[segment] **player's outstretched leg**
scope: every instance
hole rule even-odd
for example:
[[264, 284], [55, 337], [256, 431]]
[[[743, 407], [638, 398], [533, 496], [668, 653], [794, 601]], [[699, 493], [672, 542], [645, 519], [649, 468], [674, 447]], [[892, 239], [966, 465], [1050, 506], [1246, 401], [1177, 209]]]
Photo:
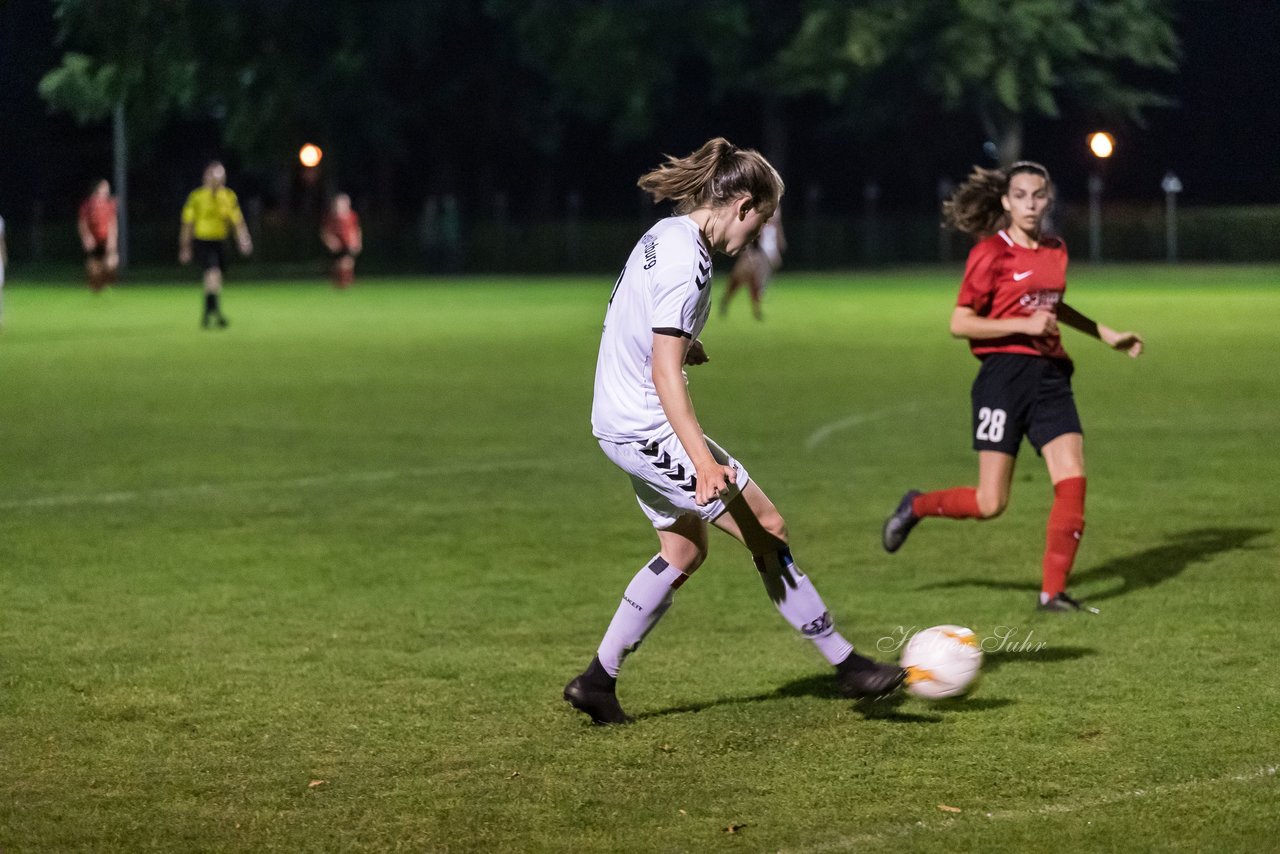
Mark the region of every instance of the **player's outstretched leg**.
[[901, 548], [911, 531], [920, 520], [928, 516], [956, 519], [984, 519], [999, 515], [1007, 498], [1001, 499], [998, 506], [989, 513], [983, 513], [980, 506], [977, 489], [972, 487], [957, 487], [925, 493], [910, 490], [904, 494], [898, 506], [887, 519], [882, 529], [882, 543], [886, 551], [892, 553]]
[[856, 653], [851, 643], [835, 630], [834, 623], [821, 597], [809, 578], [797, 568], [788, 548], [784, 546], [776, 551], [753, 556], [767, 592], [782, 616], [806, 638], [813, 642], [818, 651], [835, 667], [838, 687], [844, 696], [859, 699], [878, 699], [893, 693], [905, 679], [906, 672], [896, 665], [879, 663]]
[[742, 541], [749, 548], [767, 594], [785, 620], [809, 640], [836, 670], [837, 683], [842, 694], [849, 697], [874, 699], [890, 695], [905, 679], [905, 671], [896, 665], [879, 663], [857, 654], [850, 642], [837, 632], [827, 607], [810, 579], [796, 565], [787, 542], [785, 522], [773, 504], [754, 482], [748, 482], [744, 489], [729, 505], [729, 512], [717, 519], [715, 524]]
[[564, 698], [577, 709], [589, 715], [595, 724], [623, 724], [631, 720], [623, 711], [616, 697], [616, 681], [624, 659], [638, 648], [644, 639], [671, 606], [674, 592], [689, 576], [672, 566], [660, 555], [656, 555], [646, 566], [640, 569], [630, 583], [590, 665], [583, 673], [571, 680], [564, 690]]

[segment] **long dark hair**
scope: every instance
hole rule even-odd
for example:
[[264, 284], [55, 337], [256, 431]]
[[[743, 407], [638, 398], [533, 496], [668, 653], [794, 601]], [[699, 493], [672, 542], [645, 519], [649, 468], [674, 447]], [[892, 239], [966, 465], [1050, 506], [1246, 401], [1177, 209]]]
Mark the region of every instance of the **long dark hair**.
[[976, 237], [989, 236], [1008, 224], [1008, 217], [1000, 200], [1008, 191], [1010, 181], [1016, 174], [1034, 174], [1044, 178], [1051, 200], [1053, 196], [1053, 184], [1048, 171], [1043, 165], [1032, 161], [1019, 161], [1004, 169], [999, 170], [976, 167], [970, 175], [942, 205], [943, 225]]
[[668, 198], [675, 202], [677, 214], [686, 214], [703, 206], [720, 207], [743, 195], [750, 196], [753, 208], [768, 214], [775, 209], [784, 191], [784, 184], [776, 169], [756, 150], [739, 148], [723, 138], [717, 137], [706, 142], [698, 150], [683, 158], [667, 155], [664, 163], [641, 177], [636, 183], [657, 202]]

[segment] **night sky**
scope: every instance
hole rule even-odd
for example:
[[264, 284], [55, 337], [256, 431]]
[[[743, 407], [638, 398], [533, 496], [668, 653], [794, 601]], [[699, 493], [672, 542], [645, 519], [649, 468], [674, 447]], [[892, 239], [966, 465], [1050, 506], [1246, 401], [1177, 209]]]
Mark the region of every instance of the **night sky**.
[[[1117, 154], [1107, 166], [1108, 198], [1157, 202], [1161, 177], [1172, 168], [1184, 182], [1183, 204], [1280, 204], [1280, 98], [1275, 87], [1280, 75], [1280, 3], [1275, 0], [1183, 0], [1177, 15], [1184, 59], [1179, 74], [1152, 76], [1152, 86], [1174, 98], [1176, 108], [1149, 111], [1146, 127], [1116, 127]], [[36, 80], [58, 60], [51, 0], [0, 3], [0, 211], [13, 224], [23, 223], [38, 202], [49, 216], [68, 216], [92, 177], [110, 171], [109, 134], [106, 127], [79, 128], [66, 116], [50, 116], [34, 90]], [[932, 206], [938, 177], [960, 178], [974, 162], [987, 165], [977, 124], [964, 116], [929, 116], [873, 139], [855, 139], [833, 128], [824, 115], [825, 104], [818, 101], [789, 107], [792, 132], [787, 179], [790, 187], [823, 184], [822, 208], [833, 214], [860, 209], [862, 185], [873, 179], [881, 185], [884, 206], [922, 210]], [[635, 208], [634, 178], [666, 152], [680, 153], [711, 134], [723, 134], [743, 145], [759, 145], [757, 121], [748, 105], [726, 105], [721, 111], [703, 115], [683, 127], [662, 129], [651, 139], [612, 148], [604, 128], [585, 129], [564, 149], [561, 183], [577, 185], [589, 215], [630, 214]], [[1024, 156], [1047, 163], [1065, 199], [1082, 198], [1088, 171], [1095, 166], [1085, 147], [1085, 134], [1097, 126], [1085, 107], [1074, 106], [1058, 120], [1033, 119], [1028, 123]], [[200, 152], [184, 148], [188, 157], [172, 159], [148, 175], [162, 187], [138, 187], [134, 199], [145, 208], [149, 188], [159, 209], [198, 178]], [[510, 158], [512, 173], [498, 179], [513, 188], [513, 212], [521, 214], [519, 187], [528, 182], [519, 170], [528, 166], [517, 156]], [[180, 144], [183, 133], [204, 134], [208, 128], [179, 126], [173, 133]], [[406, 210], [417, 204], [409, 192], [402, 197]]]

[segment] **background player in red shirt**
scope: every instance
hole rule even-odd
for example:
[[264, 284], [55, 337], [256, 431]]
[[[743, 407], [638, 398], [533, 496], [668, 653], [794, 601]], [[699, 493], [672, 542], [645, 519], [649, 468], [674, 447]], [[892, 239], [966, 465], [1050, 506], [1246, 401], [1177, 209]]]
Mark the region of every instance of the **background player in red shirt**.
[[78, 233], [86, 256], [85, 267], [89, 286], [95, 293], [114, 282], [119, 263], [117, 246], [118, 226], [117, 202], [110, 194], [110, 186], [107, 180], [101, 179], [94, 182], [90, 194], [80, 205], [77, 220]]
[[925, 516], [982, 520], [998, 516], [1007, 506], [1016, 457], [1024, 435], [1044, 459], [1055, 491], [1047, 527], [1039, 608], [1052, 611], [1090, 610], [1064, 592], [1084, 527], [1085, 476], [1082, 431], [1071, 387], [1072, 363], [1062, 347], [1058, 323], [1066, 324], [1136, 358], [1142, 352], [1143, 340], [1134, 332], [1119, 332], [1091, 320], [1062, 301], [1066, 285], [1067, 249], [1060, 239], [1041, 230], [1053, 198], [1053, 186], [1045, 167], [1025, 160], [1001, 171], [978, 168], [943, 206], [945, 224], [980, 238], [970, 253], [950, 328], [953, 336], [968, 339], [971, 351], [983, 362], [972, 389], [974, 447], [979, 456], [979, 485], [923, 493], [909, 490], [883, 527], [883, 545], [888, 552], [897, 552], [914, 526]]
[[329, 212], [322, 225], [320, 236], [331, 256], [332, 261], [331, 272], [334, 287], [345, 290], [354, 280], [355, 257], [362, 251], [362, 232], [358, 217], [351, 207], [351, 202], [348, 194], [342, 193], [334, 196]]

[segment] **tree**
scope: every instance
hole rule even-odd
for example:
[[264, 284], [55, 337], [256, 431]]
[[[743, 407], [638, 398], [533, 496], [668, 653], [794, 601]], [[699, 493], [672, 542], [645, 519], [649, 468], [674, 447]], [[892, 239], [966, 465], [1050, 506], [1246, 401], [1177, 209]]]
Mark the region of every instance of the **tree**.
[[191, 36], [193, 13], [191, 0], [55, 0], [61, 41], [69, 47], [59, 66], [47, 73], [39, 83], [39, 93], [53, 109], [66, 111], [82, 124], [93, 123], [111, 117], [113, 125], [114, 185], [120, 208], [120, 254], [122, 267], [128, 255], [128, 151], [131, 143], [145, 143], [173, 113], [189, 110], [195, 102], [197, 63]]
[[708, 0], [693, 4], [679, 0], [651, 0], [645, 3], [538, 0], [489, 0], [488, 9], [512, 25], [524, 61], [546, 79], [553, 123], [573, 115], [608, 126], [615, 142], [620, 144], [650, 136], [658, 126], [682, 124], [682, 114], [738, 98], [757, 106], [763, 148], [779, 168], [785, 168], [787, 141], [784, 102], [790, 92], [785, 73], [775, 61], [804, 14], [799, 6], [762, 0]]
[[941, 109], [972, 114], [997, 146], [1000, 161], [1006, 165], [1020, 158], [1024, 120], [1031, 115], [1058, 117], [1062, 99], [1074, 100], [1107, 117], [1141, 122], [1144, 109], [1170, 103], [1165, 97], [1130, 80], [1150, 71], [1175, 72], [1179, 50], [1167, 0], [946, 0], [875, 0], [855, 5], [837, 0], [819, 0], [780, 61], [797, 89], [820, 92], [853, 105], [864, 105], [873, 94], [879, 99], [910, 103], [912, 89], [925, 94]]

